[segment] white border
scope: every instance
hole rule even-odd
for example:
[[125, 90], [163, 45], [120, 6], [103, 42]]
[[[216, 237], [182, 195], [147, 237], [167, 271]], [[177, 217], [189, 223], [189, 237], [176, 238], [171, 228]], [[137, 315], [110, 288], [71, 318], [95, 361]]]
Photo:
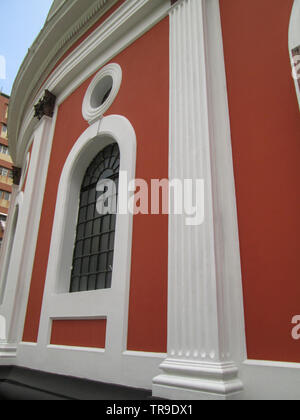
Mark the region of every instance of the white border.
[[[119, 64], [112, 63], [108, 65], [101, 69], [93, 79], [88, 88], [86, 92], [82, 106], [82, 112], [83, 118], [91, 124], [92, 124], [98, 119], [107, 111], [114, 101], [119, 91], [121, 85], [122, 79], [122, 70]], [[109, 96], [106, 100], [101, 106], [94, 108], [91, 103], [92, 97], [95, 91], [103, 79], [110, 75], [113, 81], [112, 90]]]

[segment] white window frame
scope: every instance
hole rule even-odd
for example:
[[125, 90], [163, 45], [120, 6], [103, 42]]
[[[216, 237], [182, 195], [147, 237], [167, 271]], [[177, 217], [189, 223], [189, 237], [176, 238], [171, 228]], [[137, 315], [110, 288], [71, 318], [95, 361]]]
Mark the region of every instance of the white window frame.
[[[120, 370], [120, 364], [127, 365], [126, 359], [128, 320], [129, 293], [131, 265], [132, 224], [133, 220], [133, 214], [117, 214], [112, 285], [111, 289], [74, 293], [69, 293], [74, 242], [78, 212], [79, 192], [85, 172], [93, 159], [105, 146], [116, 141], [120, 149], [120, 172], [127, 171], [128, 181], [135, 179], [136, 157], [136, 136], [133, 128], [128, 120], [124, 116], [112, 115], [92, 124], [79, 138], [72, 149], [65, 163], [59, 184], [46, 279], [44, 297], [37, 346], [31, 346], [31, 352], [35, 348], [42, 355], [43, 363], [42, 369], [50, 371], [54, 366], [61, 374], [86, 375], [94, 380], [109, 381], [113, 378], [116, 383], [127, 383], [124, 379], [126, 368]], [[89, 349], [50, 345], [52, 320], [63, 319], [71, 320], [82, 319], [104, 319], [107, 318], [106, 345], [105, 349]], [[57, 357], [61, 351], [63, 357]]]

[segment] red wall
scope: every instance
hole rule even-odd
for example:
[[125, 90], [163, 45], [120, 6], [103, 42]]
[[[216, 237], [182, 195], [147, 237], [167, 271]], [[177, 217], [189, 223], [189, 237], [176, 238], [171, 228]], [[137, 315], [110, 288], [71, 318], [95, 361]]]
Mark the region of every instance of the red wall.
[[[168, 178], [168, 131], [169, 109], [169, 22], [166, 18], [128, 48], [112, 60], [121, 65], [123, 72], [123, 79], [120, 92], [107, 114], [121, 114], [128, 118], [136, 131], [137, 139], [137, 177], [147, 180], [154, 178]], [[165, 352], [167, 344], [167, 287], [168, 243], [168, 217], [164, 215], [152, 216], [134, 216], [130, 298], [128, 336], [128, 349], [158, 352]], [[88, 126], [81, 113], [82, 103], [86, 90], [92, 77], [79, 88], [60, 106], [57, 121], [45, 192], [29, 298], [23, 338], [24, 342], [36, 342], [37, 339], [52, 228], [58, 185], [61, 172], [68, 155], [76, 140]]]
[[79, 347], [94, 348], [105, 349], [106, 339], [106, 330], [107, 322], [105, 318], [100, 320], [53, 320], [50, 344], [53, 345]]
[[292, 317], [300, 313], [300, 164], [300, 117], [291, 70], [288, 48], [288, 29], [293, 0], [220, 0], [231, 120], [232, 140], [238, 209], [242, 265], [248, 355], [249, 359], [261, 359], [292, 362], [300, 362], [300, 342], [291, 339]]
[[0, 91], [0, 122], [3, 123], [4, 121], [5, 125], [7, 123], [6, 114], [7, 107], [9, 103], [9, 99], [6, 95], [2, 95]]

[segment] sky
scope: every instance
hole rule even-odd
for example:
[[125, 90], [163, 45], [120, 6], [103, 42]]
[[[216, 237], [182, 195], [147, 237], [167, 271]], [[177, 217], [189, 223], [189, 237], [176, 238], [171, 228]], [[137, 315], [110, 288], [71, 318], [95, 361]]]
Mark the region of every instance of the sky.
[[13, 83], [15, 78], [28, 50], [39, 33], [43, 26], [53, 0], [0, 0], [0, 14], [1, 18], [0, 27], [0, 91], [6, 94], [10, 95]]

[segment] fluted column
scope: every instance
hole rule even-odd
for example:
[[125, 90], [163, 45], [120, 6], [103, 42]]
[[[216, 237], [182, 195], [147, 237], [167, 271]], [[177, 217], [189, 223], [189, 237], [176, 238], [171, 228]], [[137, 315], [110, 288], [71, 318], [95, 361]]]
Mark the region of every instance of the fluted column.
[[170, 110], [170, 179], [203, 179], [205, 183], [205, 222], [199, 226], [187, 226], [185, 216], [170, 215], [169, 230], [169, 278], [168, 357], [161, 366], [163, 374], [153, 379], [153, 395], [174, 399], [228, 398], [237, 396], [244, 388], [238, 377], [238, 363], [243, 357], [243, 315], [235, 199], [225, 74], [218, 0], [181, 0], [170, 11], [170, 87], [171, 91]]

